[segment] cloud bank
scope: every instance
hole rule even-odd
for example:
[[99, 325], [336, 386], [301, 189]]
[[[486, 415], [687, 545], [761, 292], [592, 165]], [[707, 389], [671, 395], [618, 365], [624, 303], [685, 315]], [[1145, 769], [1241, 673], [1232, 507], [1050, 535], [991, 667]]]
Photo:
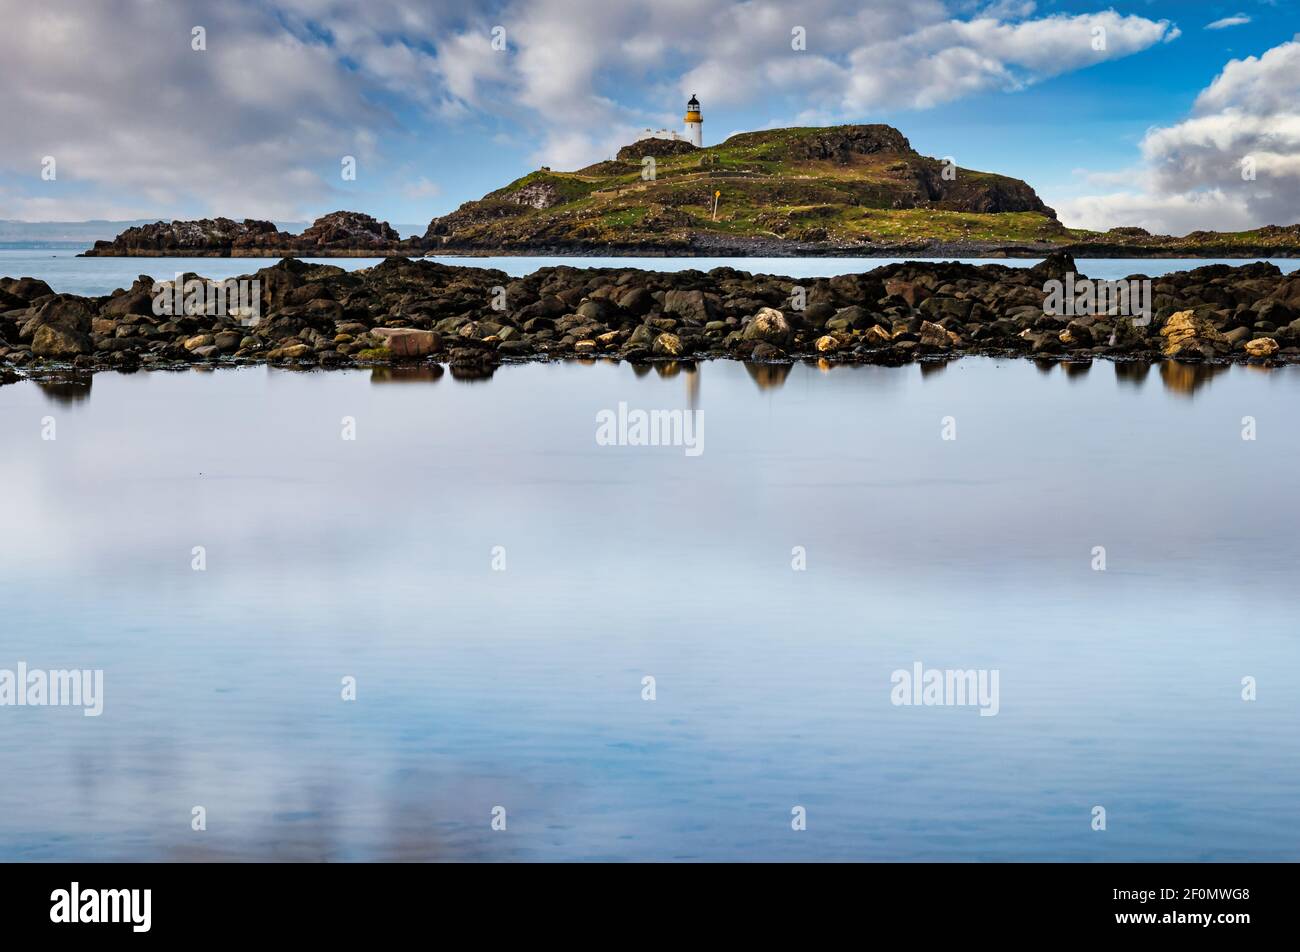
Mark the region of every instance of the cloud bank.
[[1197, 228], [1246, 229], [1269, 224], [1285, 225], [1300, 221], [1300, 39], [1278, 45], [1261, 55], [1231, 61], [1196, 100], [1189, 116], [1175, 125], [1150, 129], [1141, 144], [1142, 165], [1131, 173], [1138, 188], [1058, 202], [1058, 212], [1066, 223], [1080, 227], [1103, 228], [1115, 225], [1136, 225], [1163, 233], [1182, 234]]

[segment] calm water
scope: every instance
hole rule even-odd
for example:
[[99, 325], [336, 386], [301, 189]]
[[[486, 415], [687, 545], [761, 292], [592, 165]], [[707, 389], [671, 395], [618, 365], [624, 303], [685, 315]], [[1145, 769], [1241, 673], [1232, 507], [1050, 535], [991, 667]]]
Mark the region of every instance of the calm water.
[[[965, 359], [940, 368], [751, 368], [725, 361], [674, 374], [605, 363], [508, 366], [483, 383], [354, 371], [320, 374], [257, 369], [95, 376], [89, 386], [24, 383], [0, 388], [0, 480], [5, 506], [0, 548], [0, 666], [103, 668], [106, 708], [97, 719], [70, 708], [0, 707], [0, 859], [485, 859], [1286, 860], [1300, 857], [1300, 640], [1295, 621], [1299, 369], [1039, 368], [1030, 362]], [[891, 672], [914, 664], [1000, 671], [1000, 712], [890, 704]], [[634, 408], [697, 408], [705, 414], [704, 450], [596, 445], [595, 415], [624, 401]], [[1258, 678], [1258, 701], [1240, 700], [1242, 677]], [[1108, 830], [1089, 829], [1093, 806], [1107, 808]], [[342, 677], [357, 678], [357, 701], [340, 700]], [[791, 807], [807, 808], [807, 830], [791, 831]], [[190, 830], [193, 806], [207, 808], [207, 831]], [[492, 807], [507, 808], [508, 829], [490, 829]], [[940, 439], [942, 417], [956, 417], [957, 440]], [[342, 417], [356, 418], [356, 441], [340, 439]], [[1245, 415], [1256, 417], [1258, 439], [1240, 439]], [[1096, 545], [1107, 547], [1107, 571], [1091, 570]], [[791, 570], [793, 547], [806, 548], [807, 570]], [[197, 545], [207, 547], [207, 571], [190, 568]], [[656, 700], [642, 700], [642, 677], [656, 678]], [[41, 440], [44, 417], [57, 422], [57, 440]], [[493, 571], [494, 546], [504, 547], [505, 571]]]
[[[231, 258], [77, 258], [75, 249], [8, 249], [0, 249], [0, 276], [31, 276], [43, 279], [56, 291], [90, 296], [107, 294], [117, 288], [128, 287], [141, 273], [165, 281], [179, 272], [193, 272], [216, 280], [246, 274], [275, 263], [279, 259]], [[443, 256], [432, 259], [443, 263], [500, 269], [513, 276], [523, 276], [543, 267], [559, 265], [669, 271], [722, 267], [801, 278], [811, 278], [869, 271], [904, 259], [860, 258], [794, 258], [466, 257]], [[1137, 273], [1154, 276], [1215, 263], [1244, 264], [1245, 260], [1175, 259], [1078, 259], [1081, 272], [1096, 279], [1115, 280]], [[303, 259], [354, 270], [380, 264], [381, 258]], [[1029, 267], [1038, 262], [1033, 259], [970, 259], [958, 259], [974, 264], [998, 263], [1013, 267]], [[1285, 273], [1300, 270], [1300, 259], [1269, 259]]]

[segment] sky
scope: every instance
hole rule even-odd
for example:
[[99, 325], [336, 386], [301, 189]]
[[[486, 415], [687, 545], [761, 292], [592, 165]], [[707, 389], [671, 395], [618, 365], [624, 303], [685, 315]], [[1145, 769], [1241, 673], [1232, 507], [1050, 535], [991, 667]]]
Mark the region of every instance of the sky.
[[363, 211], [397, 224], [423, 223], [543, 165], [570, 170], [609, 157], [646, 127], [680, 128], [687, 97], [699, 94], [706, 146], [741, 131], [795, 125], [883, 122], [899, 127], [919, 152], [1027, 180], [1069, 226], [1096, 228], [1131, 225], [1171, 234], [1300, 223], [1300, 0], [1117, 0], [1110, 4], [1063, 0], [496, 0], [223, 0], [0, 0], [0, 219], [51, 221], [228, 216], [303, 222], [338, 208]]

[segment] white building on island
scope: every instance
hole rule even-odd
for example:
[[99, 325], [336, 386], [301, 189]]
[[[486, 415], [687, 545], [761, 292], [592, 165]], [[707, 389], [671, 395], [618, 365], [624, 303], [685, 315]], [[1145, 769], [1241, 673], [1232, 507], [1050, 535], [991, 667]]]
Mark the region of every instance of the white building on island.
[[697, 148], [702, 147], [702, 119], [699, 102], [694, 93], [687, 104], [687, 109], [684, 119], [684, 131], [680, 132], [666, 129], [653, 130], [646, 128], [639, 138], [643, 139], [650, 138], [689, 142]]

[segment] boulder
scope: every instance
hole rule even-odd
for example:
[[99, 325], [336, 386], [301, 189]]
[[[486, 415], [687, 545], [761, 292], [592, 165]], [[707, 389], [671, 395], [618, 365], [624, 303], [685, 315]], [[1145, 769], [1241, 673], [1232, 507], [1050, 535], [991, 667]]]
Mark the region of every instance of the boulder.
[[377, 328], [372, 332], [374, 336], [384, 341], [394, 357], [409, 359], [433, 355], [442, 349], [441, 337], [435, 332], [408, 328]]
[[91, 335], [94, 317], [86, 303], [79, 299], [67, 296], [60, 296], [44, 303], [23, 329], [24, 334], [31, 333], [32, 353], [36, 356], [61, 359], [92, 353], [94, 349]]
[[922, 321], [918, 331], [920, 344], [926, 347], [937, 348], [945, 348], [951, 345], [951, 341], [947, 331], [942, 327], [928, 321]]
[[669, 333], [661, 333], [654, 340], [651, 350], [654, 355], [662, 357], [679, 357], [683, 352], [683, 344], [679, 336]]
[[877, 347], [886, 346], [892, 341], [892, 336], [889, 330], [879, 325], [873, 325], [863, 334], [863, 339], [868, 346]]
[[703, 324], [714, 318], [720, 309], [717, 297], [699, 290], [670, 290], [665, 294], [663, 310], [666, 314], [675, 314], [683, 318]]
[[1173, 313], [1159, 332], [1166, 339], [1163, 348], [1164, 356], [1169, 357], [1205, 355], [1206, 350], [1212, 351], [1215, 344], [1225, 344], [1224, 338], [1208, 319], [1198, 315], [1192, 309]]
[[762, 308], [746, 326], [743, 332], [743, 339], [759, 341], [780, 347], [787, 344], [792, 334], [792, 328], [782, 312], [772, 308]]
[[1268, 337], [1261, 337], [1247, 342], [1244, 346], [1246, 353], [1253, 358], [1270, 358], [1280, 349], [1277, 341]]
[[93, 352], [93, 344], [88, 336], [79, 334], [53, 325], [42, 325], [36, 329], [32, 341], [32, 352], [35, 356], [56, 359], [68, 359]]

